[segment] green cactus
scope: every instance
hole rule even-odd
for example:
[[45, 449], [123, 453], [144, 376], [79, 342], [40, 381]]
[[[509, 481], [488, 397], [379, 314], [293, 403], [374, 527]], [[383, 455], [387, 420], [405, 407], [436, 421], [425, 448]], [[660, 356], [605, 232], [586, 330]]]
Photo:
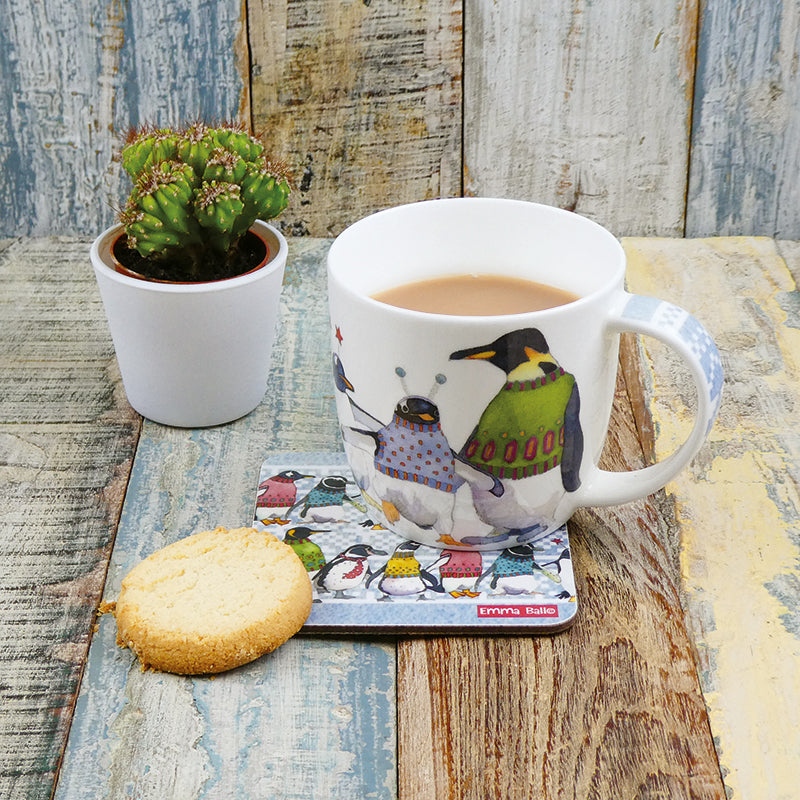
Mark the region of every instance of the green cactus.
[[263, 144], [235, 124], [223, 124], [211, 127], [200, 122], [181, 128], [142, 128], [131, 131], [121, 153], [122, 164], [135, 185], [120, 218], [126, 232], [128, 248], [137, 251], [142, 261], [138, 271], [151, 277], [162, 277], [168, 273], [175, 280], [204, 281], [237, 274], [236, 258], [240, 241], [256, 219], [273, 219], [286, 208], [291, 190], [285, 169], [265, 158]]

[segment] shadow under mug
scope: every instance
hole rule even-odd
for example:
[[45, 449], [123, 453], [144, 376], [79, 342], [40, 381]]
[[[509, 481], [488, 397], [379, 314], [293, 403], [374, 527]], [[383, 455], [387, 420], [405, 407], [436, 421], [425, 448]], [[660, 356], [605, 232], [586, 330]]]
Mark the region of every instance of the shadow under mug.
[[[401, 536], [432, 547], [495, 550], [530, 543], [565, 523], [577, 508], [626, 503], [660, 489], [690, 462], [705, 441], [719, 408], [723, 373], [717, 348], [705, 328], [687, 312], [667, 302], [628, 293], [624, 290], [625, 254], [619, 242], [601, 226], [572, 212], [524, 201], [478, 198], [456, 198], [420, 202], [387, 209], [356, 222], [336, 238], [328, 254], [328, 288], [337, 411], [349, 465], [374, 518]], [[597, 467], [612, 410], [621, 331], [651, 335], [676, 350], [688, 367], [698, 395], [695, 424], [686, 441], [666, 460], [633, 472], [613, 473]], [[499, 316], [463, 316], [426, 313], [390, 306], [371, 297], [384, 290], [430, 278], [461, 274], [503, 275], [543, 283], [579, 295], [576, 301], [540, 311]]]

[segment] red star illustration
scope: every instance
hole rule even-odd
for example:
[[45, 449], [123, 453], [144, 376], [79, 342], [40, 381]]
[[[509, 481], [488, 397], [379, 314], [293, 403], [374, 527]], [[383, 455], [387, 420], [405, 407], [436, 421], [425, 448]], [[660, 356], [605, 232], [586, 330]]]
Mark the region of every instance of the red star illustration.
[[341, 345], [343, 338], [341, 331], [339, 326], [336, 326], [335, 338], [337, 339], [340, 345]]

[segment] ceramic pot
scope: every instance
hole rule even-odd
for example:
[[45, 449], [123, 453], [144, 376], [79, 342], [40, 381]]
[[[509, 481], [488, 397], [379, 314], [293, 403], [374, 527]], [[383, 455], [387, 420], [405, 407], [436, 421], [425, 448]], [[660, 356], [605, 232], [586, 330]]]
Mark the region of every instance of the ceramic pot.
[[147, 419], [167, 425], [183, 427], [205, 427], [229, 422], [250, 413], [261, 401], [266, 389], [288, 246], [280, 231], [259, 220], [250, 229], [267, 244], [267, 257], [260, 267], [238, 277], [205, 283], [173, 283], [148, 281], [115, 271], [110, 249], [123, 231], [119, 224], [107, 229], [93, 243], [90, 254], [130, 406]]

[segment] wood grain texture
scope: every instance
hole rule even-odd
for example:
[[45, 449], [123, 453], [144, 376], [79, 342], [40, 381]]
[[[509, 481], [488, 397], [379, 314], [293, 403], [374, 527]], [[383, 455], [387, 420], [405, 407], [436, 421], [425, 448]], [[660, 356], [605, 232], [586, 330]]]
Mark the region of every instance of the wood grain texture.
[[139, 419], [125, 402], [105, 319], [88, 260], [88, 242], [52, 238], [28, 241], [9, 241], [0, 246], [0, 564], [0, 797], [49, 798], [66, 737], [117, 522], [139, 430]]
[[568, 208], [596, 220], [618, 234], [683, 234], [696, 34], [697, 1], [670, 3], [654, 0], [632, 4], [621, 1], [595, 3], [582, 0], [558, 4], [517, 0], [495, 3], [467, 0], [465, 15], [464, 157], [466, 193], [484, 196], [510, 196]]
[[[141, 672], [129, 652], [116, 647], [114, 619], [103, 616], [92, 645], [56, 795], [63, 800], [100, 797], [251, 798], [391, 798], [395, 796], [395, 656], [393, 644], [374, 640], [295, 638], [271, 654], [243, 668], [207, 680]], [[234, 528], [252, 521], [259, 470], [265, 455], [276, 450], [321, 451], [339, 448], [330, 359], [324, 269], [328, 241], [307, 239], [291, 241], [268, 391], [263, 403], [250, 415], [228, 426], [199, 430], [183, 430], [144, 423], [108, 573], [105, 598], [113, 601], [125, 574], [146, 555], [184, 535], [221, 524]]]
[[[683, 624], [674, 538], [662, 495], [617, 508], [578, 512], [569, 525], [580, 608], [577, 622], [568, 631], [552, 637], [436, 638], [400, 641], [398, 653], [398, 733], [400, 750], [399, 797], [403, 800], [469, 800], [533, 798], [725, 798], [725, 793], [707, 721], [690, 638]], [[604, 458], [606, 469], [630, 469], [644, 464], [624, 378], [619, 377], [613, 423]]]
[[461, 3], [456, 0], [417, 0], [405, 3], [314, 0], [254, 0], [248, 3], [249, 42], [251, 57], [253, 123], [256, 130], [264, 129], [273, 141], [275, 154], [292, 163], [298, 188], [279, 222], [287, 232], [333, 236], [358, 218], [389, 205], [461, 193]]
[[112, 158], [116, 132], [144, 120], [164, 124], [199, 115], [250, 119], [272, 139], [274, 153], [295, 168], [298, 190], [283, 221], [286, 232], [330, 235], [369, 212], [395, 203], [465, 193], [522, 197], [578, 210], [623, 235], [761, 234], [800, 238], [796, 209], [800, 193], [800, 81], [797, 70], [800, 11], [793, 2], [706, 0], [698, 27], [699, 0], [594, 3], [586, 0], [554, 5], [532, 0], [497, 2], [446, 0], [191, 0], [187, 2], [68, 0], [8, 0], [0, 9], [0, 174], [0, 235], [94, 234], [108, 225], [129, 187]]
[[240, 64], [241, 0], [191, 0], [187, 3], [136, 2], [87, 0], [78, 4], [65, 0], [9, 1], [0, 5], [0, 113], [5, 121], [0, 132], [0, 235], [96, 234], [113, 221], [114, 210], [130, 188], [111, 156], [119, 143], [117, 132], [144, 121], [167, 124], [202, 115], [214, 117], [236, 117], [246, 102], [247, 64]]
[[[633, 291], [665, 297], [691, 311], [705, 324], [720, 346], [726, 375], [721, 410], [706, 447], [687, 470], [667, 487], [682, 531], [681, 564], [685, 608], [699, 657], [703, 687], [727, 787], [734, 798], [766, 797], [784, 800], [797, 797], [797, 755], [800, 751], [800, 543], [798, 536], [800, 464], [800, 436], [797, 431], [797, 390], [800, 378], [800, 309], [796, 279], [800, 274], [800, 253], [796, 245], [751, 237], [686, 241], [629, 239], [625, 244], [629, 259], [629, 283]], [[655, 453], [661, 459], [690, 429], [692, 397], [684, 392], [683, 370], [669, 352], [644, 339], [648, 368], [643, 374], [657, 436]]]
[[800, 6], [796, 3], [752, 2], [740, 3], [735, 0], [716, 0], [704, 3], [698, 57], [686, 231], [688, 236], [757, 234], [789, 239], [800, 238], [800, 177], [800, 76], [796, 65], [800, 54]]

